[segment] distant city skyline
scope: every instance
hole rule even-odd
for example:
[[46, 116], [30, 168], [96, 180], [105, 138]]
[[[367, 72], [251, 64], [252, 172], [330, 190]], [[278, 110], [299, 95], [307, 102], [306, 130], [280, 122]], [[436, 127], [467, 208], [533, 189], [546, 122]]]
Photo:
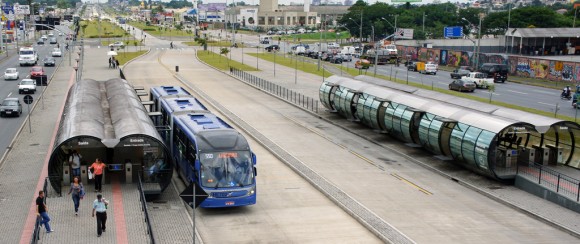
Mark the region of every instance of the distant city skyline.
[[[204, 3], [222, 3], [227, 2], [228, 4], [234, 1], [238, 2], [243, 1], [247, 4], [254, 5], [258, 4], [261, 0], [227, 0], [229, 1], [223, 0], [203, 0]], [[468, 2], [472, 2], [475, 0], [424, 0], [420, 3], [411, 3], [414, 4], [426, 4], [431, 3], [435, 1], [438, 1], [442, 3], [449, 2], [454, 3], [458, 2], [463, 3]], [[299, 3], [303, 4], [305, 0], [278, 0], [279, 4], [289, 5], [291, 3]], [[391, 0], [367, 0], [368, 4], [373, 4], [376, 2], [380, 2], [391, 3]], [[100, 1], [96, 0], [85, 0], [82, 2], [89, 2], [96, 3]], [[328, 2], [339, 2], [344, 3], [344, 0], [328, 0]], [[163, 2], [170, 2], [170, 0], [160, 0]], [[101, 4], [108, 0], [100, 0]], [[321, 0], [322, 3], [326, 2], [325, 0]], [[357, 0], [352, 0], [353, 4]], [[405, 4], [403, 3], [394, 3], [397, 4]], [[187, 0], [190, 1], [192, 0]]]

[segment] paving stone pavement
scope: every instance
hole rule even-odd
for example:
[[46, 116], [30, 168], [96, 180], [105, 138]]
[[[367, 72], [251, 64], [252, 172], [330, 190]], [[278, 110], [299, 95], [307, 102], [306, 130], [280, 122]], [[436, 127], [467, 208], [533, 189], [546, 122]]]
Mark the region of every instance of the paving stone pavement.
[[[0, 227], [0, 231], [3, 235], [0, 242], [7, 243], [29, 242], [33, 230], [24, 228], [29, 212], [35, 209], [34, 201], [42, 185], [37, 183], [39, 178], [44, 178], [47, 174], [46, 163], [53, 146], [51, 141], [56, 127], [70, 86], [74, 81], [75, 73], [65, 56], [44, 93], [44, 101], [39, 100], [33, 107], [31, 119], [32, 134], [28, 130], [28, 120], [24, 123], [21, 131], [16, 137], [13, 145], [0, 167], [0, 216], [4, 221]], [[96, 220], [90, 216], [92, 209], [92, 202], [96, 197], [96, 193], [87, 190], [87, 196], [81, 203], [80, 215], [75, 217], [71, 197], [65, 194], [68, 187], [64, 189], [62, 198], [58, 196], [49, 186], [47, 197], [47, 203], [52, 227], [57, 231], [47, 234], [43, 228], [40, 233], [41, 243], [116, 243], [115, 217], [112, 212], [108, 214], [108, 226], [106, 234], [97, 239], [96, 232]], [[147, 243], [149, 239], [146, 233], [146, 229], [136, 184], [122, 186], [124, 212], [129, 243]], [[83, 78], [101, 80], [119, 77], [119, 71], [107, 68], [106, 61], [108, 57], [104, 48], [85, 48], [85, 58], [83, 68]], [[103, 188], [105, 197], [112, 201], [111, 185], [106, 184]], [[27, 114], [25, 107], [23, 115]]]

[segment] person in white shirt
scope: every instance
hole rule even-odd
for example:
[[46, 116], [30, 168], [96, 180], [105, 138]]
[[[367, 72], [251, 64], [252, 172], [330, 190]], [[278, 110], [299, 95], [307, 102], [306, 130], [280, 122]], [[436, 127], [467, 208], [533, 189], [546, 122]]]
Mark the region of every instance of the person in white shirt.
[[97, 236], [100, 237], [103, 232], [105, 232], [106, 228], [106, 224], [107, 216], [106, 211], [108, 207], [108, 201], [104, 198], [103, 198], [101, 194], [97, 194], [97, 198], [95, 201], [94, 199], [92, 217], [95, 217], [95, 213], [96, 214], [97, 226]]

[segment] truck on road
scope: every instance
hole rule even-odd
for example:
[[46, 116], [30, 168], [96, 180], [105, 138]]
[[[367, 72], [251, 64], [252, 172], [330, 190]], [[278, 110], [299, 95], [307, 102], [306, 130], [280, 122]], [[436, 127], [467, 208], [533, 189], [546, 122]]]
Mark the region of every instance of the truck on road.
[[470, 82], [475, 84], [477, 88], [483, 88], [488, 89], [489, 85], [494, 84], [494, 79], [492, 78], [487, 78], [487, 75], [483, 73], [479, 72], [471, 72], [466, 76], [462, 77], [461, 79], [465, 81]]
[[38, 56], [36, 51], [35, 51], [33, 47], [23, 47], [19, 49], [19, 62], [20, 66], [29, 65], [36, 65], [38, 60]]
[[372, 64], [374, 64], [376, 59], [379, 65], [391, 63], [392, 64], [397, 64], [401, 62], [401, 57], [399, 56], [395, 45], [388, 45], [385, 49], [373, 50], [369, 50], [366, 54], [361, 56], [361, 58], [369, 60]]

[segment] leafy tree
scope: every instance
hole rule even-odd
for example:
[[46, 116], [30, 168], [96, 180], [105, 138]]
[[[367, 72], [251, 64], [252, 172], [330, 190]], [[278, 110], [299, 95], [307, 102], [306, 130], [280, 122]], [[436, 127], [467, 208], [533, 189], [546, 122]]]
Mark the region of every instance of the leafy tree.
[[61, 9], [65, 9], [69, 7], [70, 5], [69, 6], [69, 1], [65, 0], [58, 0], [56, 6], [57, 4], [57, 7]]

